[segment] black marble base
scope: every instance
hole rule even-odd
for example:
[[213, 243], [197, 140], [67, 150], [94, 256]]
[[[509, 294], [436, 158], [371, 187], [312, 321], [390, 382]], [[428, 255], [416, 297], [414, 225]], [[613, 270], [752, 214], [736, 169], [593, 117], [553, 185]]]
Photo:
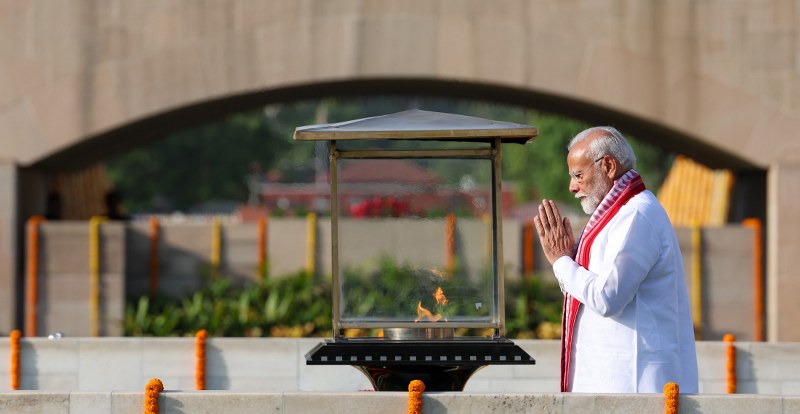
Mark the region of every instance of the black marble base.
[[306, 354], [306, 365], [352, 365], [368, 376], [376, 391], [406, 391], [411, 380], [418, 379], [425, 383], [427, 391], [462, 391], [468, 380], [475, 372], [487, 365], [504, 364], [535, 364], [535, 360], [517, 345], [506, 339], [467, 339], [404, 341], [394, 341], [377, 338], [325, 340]]
[[421, 380], [425, 385], [426, 391], [463, 391], [465, 385], [469, 378], [483, 366], [432, 365], [400, 365], [378, 366], [363, 366], [355, 365], [354, 367], [363, 372], [370, 380], [375, 391], [408, 391], [409, 383], [413, 380]]

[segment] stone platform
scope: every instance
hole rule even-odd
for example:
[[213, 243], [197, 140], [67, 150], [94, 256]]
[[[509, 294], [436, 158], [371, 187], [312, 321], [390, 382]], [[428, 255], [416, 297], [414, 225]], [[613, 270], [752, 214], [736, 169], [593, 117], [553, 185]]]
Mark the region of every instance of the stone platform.
[[[248, 393], [229, 391], [166, 391], [159, 398], [160, 414], [197, 414], [216, 413], [261, 414], [267, 413], [302, 414], [406, 413], [408, 405], [408, 394], [401, 392], [308, 393], [298, 392], [274, 393]], [[469, 413], [555, 413], [590, 414], [611, 412], [621, 414], [664, 413], [665, 400], [662, 394], [524, 394], [468, 393], [424, 393], [422, 414]], [[0, 412], [22, 414], [46, 413], [51, 414], [140, 414], [144, 412], [144, 392], [98, 391], [49, 392], [45, 391], [17, 391], [0, 393]], [[684, 414], [740, 414], [761, 413], [784, 414], [800, 412], [800, 396], [699, 394], [679, 396], [679, 413]]]

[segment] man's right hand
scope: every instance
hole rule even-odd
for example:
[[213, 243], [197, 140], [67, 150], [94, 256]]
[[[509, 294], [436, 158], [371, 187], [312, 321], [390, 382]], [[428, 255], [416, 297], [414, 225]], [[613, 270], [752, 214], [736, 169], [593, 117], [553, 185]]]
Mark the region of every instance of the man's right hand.
[[561, 257], [565, 256], [572, 257], [573, 249], [575, 241], [570, 223], [568, 217], [561, 218], [558, 208], [552, 200], [543, 200], [542, 204], [538, 207], [539, 213], [534, 219], [534, 224], [540, 239], [545, 256], [551, 265]]

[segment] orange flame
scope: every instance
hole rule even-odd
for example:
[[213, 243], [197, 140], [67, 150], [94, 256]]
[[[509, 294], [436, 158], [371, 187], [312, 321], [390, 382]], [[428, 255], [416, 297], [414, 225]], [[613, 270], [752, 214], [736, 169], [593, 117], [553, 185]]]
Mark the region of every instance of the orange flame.
[[[418, 322], [424, 319], [428, 321], [434, 322], [438, 321], [442, 319], [442, 315], [440, 313], [434, 314], [429, 310], [421, 306], [421, 301], [419, 301], [417, 308], [418, 317], [413, 322]], [[447, 304], [448, 300], [445, 295], [443, 289], [438, 286], [433, 296], [435, 298], [437, 306], [443, 306]]]
[[435, 322], [440, 320], [442, 316], [439, 314], [434, 315], [430, 311], [425, 308], [421, 306], [421, 301], [420, 301], [417, 308], [418, 316], [413, 322], [418, 322], [426, 318], [428, 321]]
[[434, 299], [435, 298], [437, 305], [446, 305], [448, 302], [448, 300], [444, 294], [442, 287], [438, 287], [433, 295]]

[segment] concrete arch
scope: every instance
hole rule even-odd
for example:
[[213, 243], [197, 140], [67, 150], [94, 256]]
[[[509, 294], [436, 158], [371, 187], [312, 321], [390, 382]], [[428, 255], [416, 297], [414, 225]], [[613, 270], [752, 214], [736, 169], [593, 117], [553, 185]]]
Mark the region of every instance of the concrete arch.
[[612, 124], [627, 133], [631, 133], [670, 151], [684, 154], [713, 167], [740, 170], [758, 169], [755, 164], [677, 131], [622, 113], [582, 102], [529, 90], [521, 90], [506, 86], [428, 79], [386, 78], [371, 78], [315, 83], [268, 90], [260, 90], [196, 104], [167, 111], [142, 120], [122, 125], [114, 129], [83, 140], [74, 145], [44, 156], [31, 164], [30, 168], [48, 170], [62, 170], [80, 167], [157, 140], [172, 132], [241, 111], [261, 107], [265, 105], [308, 99], [386, 95], [424, 96], [482, 100], [515, 105], [567, 115], [590, 122]]
[[[800, 180], [800, 146], [794, 134], [800, 127], [800, 81], [795, 44], [798, 34], [795, 4], [784, 0], [723, 2], [613, 0], [601, 3], [550, 2], [537, 0], [465, 1], [318, 0], [110, 1], [79, 0], [70, 2], [8, 2], [0, 6], [0, 118], [0, 179], [3, 188], [17, 188], [31, 171], [65, 167], [81, 158], [124, 149], [134, 139], [148, 140], [196, 116], [202, 119], [233, 108], [280, 98], [280, 93], [320, 93], [319, 88], [352, 86], [356, 91], [369, 85], [407, 90], [409, 85], [447, 91], [446, 95], [477, 94], [508, 102], [536, 100], [553, 110], [604, 123], [614, 120], [638, 135], [703, 159], [707, 165], [769, 171], [769, 215], [771, 304], [785, 316], [769, 327], [774, 339], [790, 339], [779, 335], [784, 322], [800, 316], [800, 305], [791, 305], [778, 286], [791, 280], [790, 251], [779, 246], [800, 246], [800, 237], [780, 230], [800, 225], [792, 213]], [[2, 223], [18, 223], [23, 215], [13, 194], [0, 205]], [[12, 292], [20, 262], [6, 259], [0, 273], [3, 291]], [[15, 257], [19, 241], [14, 231], [5, 231], [3, 255]], [[1, 316], [0, 327], [9, 325], [10, 317]]]
[[717, 168], [728, 168], [736, 170], [758, 168], [755, 164], [662, 125], [654, 124], [626, 114], [582, 102], [529, 90], [522, 90], [504, 86], [430, 79], [386, 78], [371, 78], [318, 83], [266, 90], [259, 90], [190, 105], [160, 113], [148, 118], [120, 126], [109, 131], [81, 140], [76, 144], [45, 156], [29, 165], [34, 169], [57, 170], [77, 168], [154, 141], [171, 132], [244, 110], [262, 107], [269, 104], [330, 97], [343, 97], [389, 95], [430, 96], [464, 99], [478, 99], [522, 106], [568, 115], [591, 122], [612, 124], [617, 126], [627, 133], [635, 134], [665, 149], [692, 157]]

